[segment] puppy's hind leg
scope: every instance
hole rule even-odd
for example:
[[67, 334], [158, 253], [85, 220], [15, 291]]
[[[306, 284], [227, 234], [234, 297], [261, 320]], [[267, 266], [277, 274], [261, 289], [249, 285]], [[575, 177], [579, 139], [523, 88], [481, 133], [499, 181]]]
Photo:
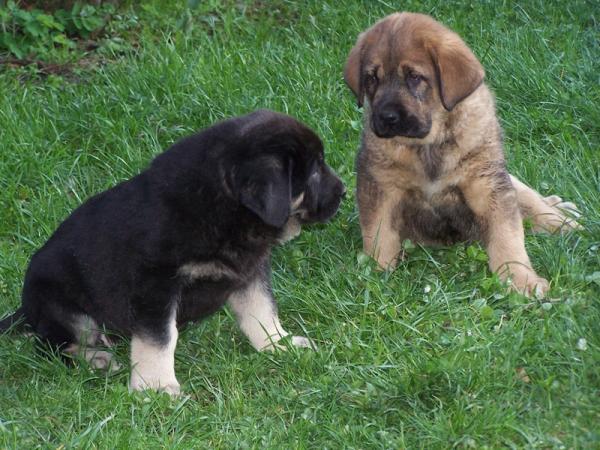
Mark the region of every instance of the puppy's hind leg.
[[523, 218], [532, 222], [534, 233], [540, 232], [553, 233], [560, 232], [565, 233], [574, 229], [584, 229], [574, 218], [580, 217], [577, 208], [573, 203], [567, 202], [563, 202], [561, 198], [555, 195], [544, 198], [537, 192], [518, 180], [514, 176], [510, 175], [511, 182], [517, 193], [519, 209]]
[[8, 321], [22, 320], [16, 325], [15, 330], [27, 333], [33, 332], [37, 337], [36, 344], [39, 351], [43, 353], [50, 351], [60, 355], [67, 365], [73, 365], [72, 357], [84, 357], [93, 368], [115, 370], [120, 367], [113, 356], [108, 352], [94, 348], [99, 340], [98, 326], [92, 318], [77, 311], [73, 301], [68, 296], [69, 289], [59, 282], [53, 282], [34, 280], [25, 283], [23, 294], [23, 305]]
[[73, 331], [74, 335], [78, 337], [78, 343], [67, 346], [61, 352], [83, 358], [88, 362], [90, 366], [101, 371], [112, 371], [117, 370], [121, 367], [111, 353], [95, 348], [98, 345], [103, 341], [102, 336], [95, 321], [88, 316], [84, 315], [76, 316], [72, 321]]
[[[268, 350], [273, 351], [275, 347], [285, 349], [277, 343], [289, 333], [284, 330], [279, 321], [276, 302], [273, 295], [270, 282], [270, 267], [268, 258], [263, 265], [260, 275], [242, 290], [234, 292], [228, 299], [228, 303], [234, 314], [241, 330], [249, 339], [252, 345], [258, 350]], [[310, 339], [293, 335], [292, 342], [293, 346], [315, 348], [316, 346]]]

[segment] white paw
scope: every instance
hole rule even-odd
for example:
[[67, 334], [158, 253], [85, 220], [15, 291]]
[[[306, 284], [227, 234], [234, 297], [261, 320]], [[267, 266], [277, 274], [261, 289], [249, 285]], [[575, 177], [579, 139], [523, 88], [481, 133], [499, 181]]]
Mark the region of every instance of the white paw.
[[[296, 336], [291, 336], [291, 345], [298, 347], [316, 349], [318, 348], [315, 342], [308, 338], [304, 337]], [[263, 351], [269, 351], [273, 352], [276, 348], [283, 351], [287, 351], [288, 347], [280, 343], [281, 339], [277, 340], [279, 341], [269, 343], [258, 350]]]
[[553, 213], [548, 216], [543, 227], [546, 231], [551, 232], [558, 231], [563, 232], [567, 232], [573, 229], [580, 230], [585, 229], [575, 219], [581, 217], [578, 207], [573, 202], [563, 202], [559, 196], [554, 195], [544, 198], [544, 201], [552, 208]]
[[540, 299], [545, 298], [549, 287], [548, 281], [540, 277], [538, 280], [530, 282], [525, 293], [526, 296], [530, 298], [536, 298]]
[[318, 348], [315, 342], [312, 340], [308, 338], [299, 336], [293, 336], [292, 339], [292, 345], [299, 347], [310, 348], [315, 350]]
[[576, 218], [580, 217], [581, 215], [577, 206], [571, 202], [561, 202], [554, 205], [553, 206], [562, 211]]
[[87, 352], [86, 358], [91, 366], [96, 369], [109, 372], [119, 370], [120, 366], [116, 360], [113, 355], [108, 352], [100, 350], [97, 351], [89, 350]]
[[554, 206], [562, 202], [562, 198], [556, 195], [550, 195], [552, 196], [545, 197], [544, 200], [547, 203], [551, 206]]
[[130, 382], [130, 392], [137, 391], [141, 392], [148, 389], [165, 392], [173, 397], [180, 396], [180, 386], [176, 379], [168, 380], [157, 378], [148, 377], [144, 378], [134, 369], [131, 375]]
[[163, 388], [160, 388], [159, 391], [165, 392], [169, 394], [172, 397], [178, 397], [180, 394], [180, 387], [179, 383], [174, 385], [169, 385]]
[[513, 267], [513, 271], [511, 279], [512, 290], [516, 291], [521, 293], [529, 298], [538, 298], [540, 299], [545, 297], [549, 288], [549, 284], [547, 280], [538, 276], [533, 270], [521, 267], [517, 268]]

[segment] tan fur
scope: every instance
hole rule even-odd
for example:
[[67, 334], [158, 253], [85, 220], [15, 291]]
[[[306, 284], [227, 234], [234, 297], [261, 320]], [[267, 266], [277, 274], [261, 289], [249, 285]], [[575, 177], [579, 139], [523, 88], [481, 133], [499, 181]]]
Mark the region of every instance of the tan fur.
[[[228, 298], [228, 303], [235, 316], [241, 331], [246, 335], [253, 346], [260, 351], [273, 351], [275, 347], [283, 348], [277, 342], [290, 334], [282, 328], [277, 312], [273, 307], [272, 301], [265, 286], [259, 280], [249, 285], [245, 290], [235, 293]], [[304, 337], [292, 336], [292, 345], [300, 347], [315, 347], [311, 340]]]
[[524, 246], [523, 218], [531, 219], [534, 231], [568, 231], [581, 226], [564, 213], [576, 211], [575, 206], [555, 196], [546, 199], [507, 173], [493, 96], [483, 81], [484, 69], [460, 37], [431, 18], [420, 14], [402, 13], [388, 16], [360, 35], [346, 62], [344, 76], [348, 85], [358, 98], [359, 105], [365, 104], [365, 126], [362, 145], [357, 158], [357, 196], [364, 251], [376, 258], [381, 268], [392, 269], [402, 255], [401, 243], [407, 238], [425, 245], [450, 244], [462, 240], [481, 240], [488, 250], [491, 270], [498, 272], [503, 279], [510, 279], [512, 288], [529, 296], [544, 297], [549, 283], [534, 272]]
[[131, 341], [131, 362], [133, 367], [130, 380], [130, 391], [142, 391], [149, 388], [160, 391], [168, 392], [172, 397], [180, 395], [180, 386], [176, 378], [174, 368], [174, 354], [178, 337], [178, 332], [175, 317], [173, 313], [169, 328], [169, 339], [167, 343], [163, 345], [159, 345], [146, 337], [133, 334]]
[[183, 265], [179, 270], [179, 275], [189, 277], [190, 281], [200, 278], [206, 278], [214, 280], [220, 280], [224, 278], [233, 278], [237, 277], [237, 273], [222, 263], [217, 261], [204, 263], [192, 263]]
[[296, 237], [300, 234], [301, 230], [302, 224], [297, 215], [300, 214], [304, 211], [301, 209], [304, 198], [304, 192], [297, 197], [292, 199], [291, 206], [291, 210], [290, 217], [284, 227], [282, 235], [279, 241], [280, 243], [284, 243]]
[[97, 323], [88, 316], [82, 315], [73, 318], [72, 325], [74, 333], [78, 336], [78, 343], [69, 346], [63, 349], [63, 352], [70, 355], [83, 358], [95, 369], [110, 371], [118, 370], [120, 366], [112, 354], [106, 351], [94, 348], [101, 343], [110, 346], [110, 341], [100, 331]]

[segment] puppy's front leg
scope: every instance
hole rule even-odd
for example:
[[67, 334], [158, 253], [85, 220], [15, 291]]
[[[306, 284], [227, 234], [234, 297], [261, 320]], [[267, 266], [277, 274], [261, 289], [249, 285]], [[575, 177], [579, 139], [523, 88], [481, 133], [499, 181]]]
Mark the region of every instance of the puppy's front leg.
[[548, 281], [538, 276], [533, 269], [525, 248], [523, 223], [518, 207], [516, 192], [511, 183], [507, 173], [498, 173], [491, 176], [472, 179], [467, 180], [461, 188], [467, 203], [478, 219], [480, 223], [483, 242], [487, 248], [490, 269], [494, 272], [498, 272], [502, 279], [510, 279], [513, 289], [520, 292], [529, 297], [535, 295], [540, 298], [545, 296], [548, 288]]
[[366, 179], [368, 175], [362, 175], [357, 180], [357, 200], [359, 212], [359, 218], [363, 243], [363, 252], [373, 257], [378, 263], [381, 270], [391, 270], [395, 268], [401, 251], [401, 239], [399, 231], [394, 225], [392, 215], [398, 201], [392, 201], [377, 184]]
[[152, 389], [166, 392], [173, 396], [180, 395], [180, 386], [175, 376], [174, 361], [174, 354], [178, 337], [178, 332], [176, 324], [177, 303], [174, 299], [170, 303], [164, 304], [164, 296], [154, 297], [157, 301], [134, 302], [132, 306], [133, 326], [131, 344], [131, 357], [132, 371], [130, 379], [130, 391], [142, 391], [146, 389]]
[[[273, 295], [270, 280], [270, 265], [267, 257], [261, 268], [260, 274], [244, 288], [235, 292], [229, 297], [228, 302], [235, 316], [241, 330], [249, 339], [252, 345], [258, 350], [268, 350], [273, 351], [275, 346], [284, 348], [276, 344], [279, 340], [289, 334], [284, 330], [279, 321], [276, 301]], [[292, 344], [301, 347], [315, 347], [311, 340], [304, 337], [292, 336]]]

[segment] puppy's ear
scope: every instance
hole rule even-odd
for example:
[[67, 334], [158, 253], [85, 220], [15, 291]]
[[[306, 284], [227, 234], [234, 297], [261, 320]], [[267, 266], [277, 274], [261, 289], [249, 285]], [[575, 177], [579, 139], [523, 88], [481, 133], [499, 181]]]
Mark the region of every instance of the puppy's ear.
[[441, 101], [446, 110], [450, 111], [462, 100], [472, 93], [482, 82], [485, 75], [484, 68], [473, 53], [457, 34], [448, 30], [443, 30], [447, 32], [441, 34], [441, 39], [434, 43], [427, 43], [426, 47], [436, 67], [438, 78]]
[[345, 64], [344, 71], [344, 79], [349, 87], [356, 96], [358, 100], [358, 106], [362, 108], [364, 93], [363, 95], [362, 64], [362, 54], [366, 39], [366, 32], [360, 35], [355, 45], [350, 52]]
[[291, 201], [291, 172], [290, 167], [279, 167], [268, 160], [265, 164], [251, 164], [244, 168], [245, 174], [238, 180], [236, 188], [241, 203], [256, 214], [268, 225], [278, 228], [282, 228], [290, 217]]

